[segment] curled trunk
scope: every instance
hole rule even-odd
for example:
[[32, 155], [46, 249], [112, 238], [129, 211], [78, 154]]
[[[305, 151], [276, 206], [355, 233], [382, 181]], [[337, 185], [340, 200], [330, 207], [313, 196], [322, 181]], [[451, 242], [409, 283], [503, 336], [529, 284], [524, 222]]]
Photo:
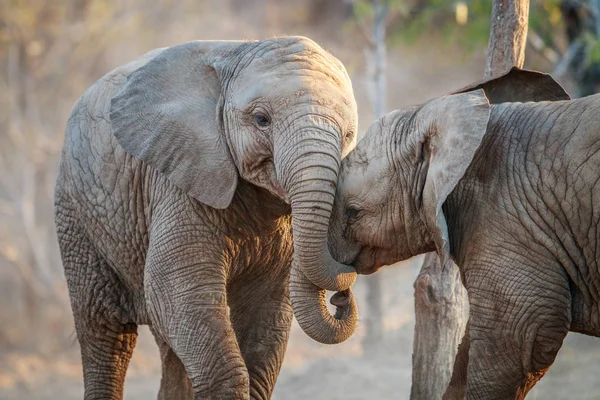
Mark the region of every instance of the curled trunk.
[[332, 316], [327, 308], [326, 301], [326, 291], [319, 288], [306, 278], [300, 269], [294, 263], [290, 280], [290, 290], [293, 310], [300, 326], [307, 335], [318, 342], [326, 344], [335, 344], [345, 341], [354, 333], [358, 320], [358, 312], [356, 303], [351, 289], [336, 293], [330, 302], [336, 306], [336, 313]]
[[294, 239], [294, 260], [307, 278], [314, 284], [322, 289], [334, 291], [343, 291], [349, 289], [356, 279], [357, 274], [355, 269], [351, 266], [339, 263], [334, 260], [327, 245], [327, 233], [334, 195], [335, 181], [310, 181], [302, 191], [292, 196], [292, 219]]
[[[340, 144], [334, 141], [314, 140], [316, 133], [323, 137], [323, 131], [331, 129], [326, 125], [322, 125], [318, 132], [301, 137], [294, 148], [303, 148], [303, 152], [294, 154], [289, 159], [279, 159], [279, 172], [291, 202], [294, 243], [294, 255], [292, 273], [290, 284], [290, 295], [295, 315], [304, 331], [314, 340], [324, 343], [339, 343], [352, 335], [357, 322], [357, 309], [350, 288], [356, 278], [356, 270], [352, 267], [336, 262], [330, 254], [327, 244], [329, 222], [331, 215], [341, 155]], [[339, 291], [332, 300], [337, 303], [338, 310], [333, 317], [326, 308], [326, 290]], [[338, 133], [332, 132], [331, 138], [339, 137]]]

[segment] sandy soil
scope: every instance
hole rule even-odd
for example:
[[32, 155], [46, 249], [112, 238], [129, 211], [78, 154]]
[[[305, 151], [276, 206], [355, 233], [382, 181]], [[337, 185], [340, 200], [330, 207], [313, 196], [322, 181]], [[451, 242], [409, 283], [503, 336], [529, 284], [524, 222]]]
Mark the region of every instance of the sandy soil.
[[[294, 325], [284, 364], [273, 396], [273, 400], [311, 399], [315, 400], [404, 399], [409, 399], [411, 379], [412, 331], [414, 322], [412, 292], [413, 269], [409, 267], [382, 270], [383, 280], [384, 304], [387, 310], [384, 324], [386, 331], [385, 340], [367, 351], [362, 350], [361, 342], [364, 332], [362, 325], [350, 340], [338, 346], [325, 346], [314, 342], [304, 335], [298, 326]], [[18, 400], [82, 399], [83, 388], [77, 347], [76, 343], [62, 353], [46, 357], [22, 355], [8, 355], [1, 359], [6, 360], [0, 367], [0, 399]], [[576, 399], [587, 400], [600, 399], [600, 342], [593, 338], [570, 333], [555, 363], [546, 376], [529, 395], [529, 399]], [[160, 378], [158, 352], [148, 331], [144, 327], [141, 331], [138, 347], [132, 360], [125, 389], [125, 400], [155, 399]], [[365, 309], [365, 292], [360, 281], [357, 285], [356, 293], [361, 309]], [[361, 319], [368, 317], [363, 310]]]

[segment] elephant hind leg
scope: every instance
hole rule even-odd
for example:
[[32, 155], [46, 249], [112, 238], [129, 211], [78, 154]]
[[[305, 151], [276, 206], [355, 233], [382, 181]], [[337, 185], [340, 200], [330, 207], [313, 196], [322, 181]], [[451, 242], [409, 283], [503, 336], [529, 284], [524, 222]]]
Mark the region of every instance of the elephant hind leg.
[[137, 339], [137, 325], [131, 321], [131, 307], [127, 307], [127, 291], [118, 278], [105, 262], [100, 258], [87, 238], [75, 228], [61, 229], [59, 224], [58, 236], [63, 264], [67, 281], [76, 330], [82, 358], [85, 392], [84, 396], [85, 400], [98, 399], [119, 400], [123, 398], [123, 389], [126, 373]]
[[77, 329], [81, 350], [84, 375], [85, 399], [104, 399], [119, 400], [123, 398], [123, 390], [126, 373], [137, 339], [137, 325], [133, 324], [115, 326], [97, 325], [95, 329]]
[[159, 392], [158, 396], [158, 400], [168, 400], [172, 399], [189, 400], [194, 400], [194, 394], [192, 386], [184, 366], [180, 359], [166, 342], [160, 336], [155, 330], [151, 328], [160, 352], [162, 368], [162, 374]]

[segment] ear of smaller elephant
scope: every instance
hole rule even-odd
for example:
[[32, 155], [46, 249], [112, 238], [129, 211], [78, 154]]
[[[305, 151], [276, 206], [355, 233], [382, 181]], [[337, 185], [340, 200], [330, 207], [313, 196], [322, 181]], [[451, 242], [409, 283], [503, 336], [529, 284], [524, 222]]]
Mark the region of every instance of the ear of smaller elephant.
[[490, 106], [482, 89], [463, 94], [449, 96], [428, 102], [418, 111], [417, 120], [417, 127], [420, 136], [426, 145], [429, 156], [429, 166], [423, 190], [423, 212], [428, 230], [432, 236], [442, 261], [446, 262], [449, 252], [448, 228], [442, 210], [442, 205], [464, 175], [482, 141], [486, 131], [490, 113]]
[[528, 102], [551, 101], [570, 100], [570, 96], [560, 84], [550, 75], [545, 73], [513, 67], [509, 71], [486, 80], [470, 85], [455, 92], [452, 94], [457, 94], [464, 93], [479, 89], [483, 89], [491, 105], [506, 102]]
[[221, 85], [217, 72], [207, 60], [206, 53], [217, 45], [213, 42], [203, 46], [202, 42], [193, 42], [167, 49], [145, 65], [132, 73], [119, 93], [112, 99], [110, 117], [112, 130], [120, 145], [129, 153], [164, 173], [172, 183], [191, 196], [203, 203], [216, 208], [226, 208], [230, 203], [236, 188], [238, 175], [223, 134], [217, 105], [221, 94]]

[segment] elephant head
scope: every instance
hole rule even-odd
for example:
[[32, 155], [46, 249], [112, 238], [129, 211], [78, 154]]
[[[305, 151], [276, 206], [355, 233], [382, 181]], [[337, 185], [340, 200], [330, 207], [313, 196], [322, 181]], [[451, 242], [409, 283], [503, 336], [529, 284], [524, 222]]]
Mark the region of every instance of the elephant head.
[[360, 274], [374, 273], [378, 268], [430, 251], [437, 251], [443, 263], [450, 254], [448, 228], [442, 207], [449, 194], [454, 190], [472, 162], [485, 135], [490, 114], [490, 104], [515, 101], [569, 100], [565, 90], [547, 74], [514, 68], [505, 74], [460, 90], [451, 95], [429, 101], [425, 104], [391, 112], [370, 126], [364, 138], [342, 163], [330, 231], [330, 249], [337, 261], [354, 266]]
[[[161, 171], [177, 187], [200, 202], [217, 209], [228, 208], [240, 178], [266, 189], [291, 206], [294, 242], [294, 256], [290, 292], [295, 315], [306, 333], [317, 341], [331, 343], [343, 341], [352, 334], [357, 320], [357, 311], [349, 288], [356, 278], [355, 269], [334, 261], [327, 248], [327, 231], [341, 159], [355, 144], [357, 113], [350, 80], [342, 64], [312, 41], [300, 36], [251, 42], [235, 41], [197, 41], [166, 49], [128, 76], [126, 84], [112, 100], [110, 116], [113, 133], [122, 147], [129, 153]], [[325, 306], [325, 290], [345, 291], [337, 297], [338, 312], [333, 318]]]

